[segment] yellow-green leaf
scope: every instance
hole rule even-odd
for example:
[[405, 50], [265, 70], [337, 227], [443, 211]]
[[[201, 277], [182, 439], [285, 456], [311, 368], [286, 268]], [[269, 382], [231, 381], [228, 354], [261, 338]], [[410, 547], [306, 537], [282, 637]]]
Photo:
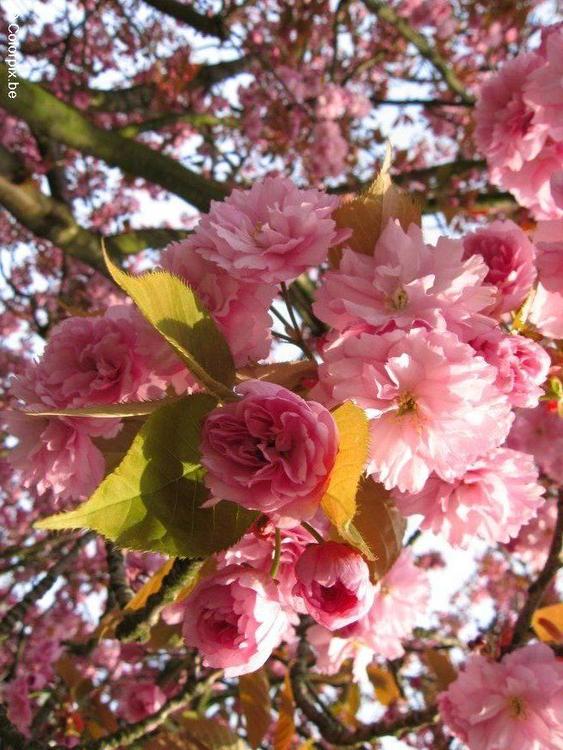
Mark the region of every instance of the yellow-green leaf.
[[355, 528], [371, 552], [368, 557], [372, 560], [370, 565], [374, 579], [381, 578], [391, 567], [397, 559], [401, 551], [406, 522], [397, 509], [389, 493], [383, 486], [369, 478], [363, 478], [360, 482], [356, 498], [357, 511], [353, 522]]
[[264, 667], [252, 673], [243, 675], [239, 679], [239, 697], [244, 718], [248, 740], [251, 746], [255, 748], [259, 747], [272, 722], [271, 711], [271, 704], [269, 692], [269, 683], [268, 676]]
[[367, 460], [368, 444], [368, 421], [364, 411], [348, 401], [336, 409], [332, 414], [339, 432], [339, 449], [326, 492], [321, 501], [323, 510], [340, 535], [347, 541], [365, 551], [361, 538], [352, 524], [356, 511], [356, 494], [360, 478]]
[[273, 740], [272, 744], [274, 750], [290, 750], [294, 738], [296, 733], [295, 729], [294, 714], [295, 707], [291, 683], [288, 675], [286, 675], [279, 697], [279, 709], [278, 718], [273, 733]]
[[205, 309], [194, 291], [178, 277], [166, 271], [149, 272], [138, 276], [133, 276], [123, 271], [112, 262], [104, 249], [104, 256], [109, 272], [118, 285], [131, 297], [145, 317], [164, 337], [186, 364], [195, 377], [211, 393], [222, 398], [233, 398], [229, 387], [234, 383], [235, 371], [232, 356], [225, 339], [211, 316]]
[[122, 418], [143, 416], [147, 416], [163, 406], [168, 404], [175, 403], [185, 397], [183, 396], [175, 396], [154, 401], [132, 402], [128, 402], [112, 404], [103, 404], [72, 408], [50, 409], [43, 409], [39, 410], [31, 409], [24, 409], [24, 413], [30, 416], [44, 417], [57, 416], [80, 417], [111, 418]]
[[207, 394], [195, 394], [175, 404], [165, 406], [150, 416], [135, 438], [123, 461], [100, 485], [89, 500], [74, 510], [44, 519], [36, 524], [37, 528], [48, 529], [91, 528], [123, 547], [158, 552], [173, 556], [204, 557], [237, 541], [257, 515], [233, 503], [222, 501], [210, 509], [201, 507], [209, 497], [203, 482], [203, 470], [200, 464], [199, 443], [201, 424], [205, 416], [217, 403]]

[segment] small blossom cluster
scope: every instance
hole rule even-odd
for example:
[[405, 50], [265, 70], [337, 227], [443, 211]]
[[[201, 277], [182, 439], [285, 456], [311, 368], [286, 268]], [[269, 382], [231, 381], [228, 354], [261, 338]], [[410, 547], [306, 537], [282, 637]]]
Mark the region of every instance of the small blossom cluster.
[[512, 192], [520, 204], [529, 208], [536, 219], [555, 219], [563, 216], [563, 88], [561, 81], [563, 74], [563, 26], [544, 28], [540, 47], [533, 52], [523, 54], [505, 63], [501, 70], [482, 86], [476, 110], [476, 143], [488, 160], [492, 183]]

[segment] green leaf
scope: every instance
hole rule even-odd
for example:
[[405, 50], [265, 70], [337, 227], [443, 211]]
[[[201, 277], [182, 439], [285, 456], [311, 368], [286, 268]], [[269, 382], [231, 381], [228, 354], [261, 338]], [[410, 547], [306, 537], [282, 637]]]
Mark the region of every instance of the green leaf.
[[230, 389], [235, 379], [235, 370], [232, 356], [226, 341], [213, 319], [205, 309], [194, 291], [178, 277], [166, 271], [157, 271], [134, 276], [123, 271], [112, 262], [104, 248], [104, 258], [109, 271], [116, 283], [131, 297], [145, 317], [164, 337], [175, 350], [201, 384], [211, 393], [222, 399], [232, 400], [234, 396]]
[[148, 415], [165, 405], [175, 403], [181, 400], [185, 396], [175, 396], [154, 401], [132, 402], [126, 402], [111, 404], [103, 404], [72, 408], [49, 409], [45, 410], [27, 409], [23, 410], [25, 414], [31, 416], [44, 417], [57, 416], [80, 417], [113, 418], [122, 418], [142, 416]]
[[356, 495], [360, 478], [367, 460], [368, 444], [368, 421], [364, 411], [348, 401], [332, 413], [339, 432], [339, 449], [326, 492], [321, 501], [322, 508], [340, 536], [346, 541], [359, 549], [367, 557], [371, 559], [373, 555], [352, 523], [357, 510]]
[[135, 438], [123, 461], [100, 485], [89, 500], [74, 510], [39, 521], [35, 526], [44, 529], [90, 528], [102, 534], [122, 547], [159, 552], [172, 556], [205, 557], [236, 542], [258, 514], [248, 511], [233, 503], [222, 501], [210, 509], [200, 507], [209, 497], [203, 482], [203, 470], [200, 463], [199, 442], [201, 424], [205, 416], [217, 404], [213, 398], [205, 394], [195, 394], [177, 403], [165, 406], [150, 416]]

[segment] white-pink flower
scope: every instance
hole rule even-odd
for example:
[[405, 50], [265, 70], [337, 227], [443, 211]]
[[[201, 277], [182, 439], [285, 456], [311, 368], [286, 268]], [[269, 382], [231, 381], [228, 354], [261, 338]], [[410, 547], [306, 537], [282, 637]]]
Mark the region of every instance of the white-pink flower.
[[500, 187], [513, 193], [519, 204], [528, 208], [536, 220], [548, 220], [557, 219], [563, 216], [563, 210], [552, 193], [552, 176], [563, 169], [563, 142], [554, 142], [550, 141], [535, 158], [524, 163], [520, 170], [501, 169], [491, 171], [491, 181]]
[[535, 235], [538, 253], [538, 285], [530, 313], [530, 320], [544, 336], [563, 338], [563, 220], [540, 222]]
[[547, 645], [539, 643], [526, 646], [504, 656], [501, 662], [494, 662], [481, 655], [472, 655], [454, 682], [439, 697], [440, 712], [446, 725], [470, 750], [506, 750], [511, 747], [520, 750], [560, 750], [563, 745], [563, 663]]
[[551, 362], [549, 355], [539, 344], [521, 335], [511, 335], [503, 333], [500, 329], [494, 329], [488, 333], [474, 340], [470, 343], [477, 353], [485, 359], [488, 363], [496, 368], [497, 374], [495, 384], [502, 393], [506, 394], [513, 406], [531, 408], [537, 406], [540, 398], [543, 394], [543, 390], [540, 386], [544, 383], [547, 377]]
[[510, 220], [494, 222], [488, 226], [464, 237], [463, 242], [465, 258], [468, 258], [476, 254], [482, 256], [489, 270], [484, 280], [496, 288], [496, 300], [491, 314], [499, 315], [516, 309], [524, 301], [536, 278], [535, 259], [535, 248], [523, 231]]
[[303, 600], [307, 612], [320, 624], [332, 630], [336, 630], [358, 620], [365, 615], [372, 605], [374, 596], [374, 589], [370, 581], [369, 567], [358, 552], [347, 545], [333, 541], [328, 541], [321, 544], [309, 544], [297, 561], [295, 569], [296, 581], [293, 594]]
[[523, 525], [535, 516], [543, 502], [544, 488], [538, 483], [538, 472], [532, 457], [525, 453], [505, 448], [500, 448], [481, 457], [459, 478], [451, 482], [447, 482], [435, 476], [430, 477], [421, 491], [417, 493], [395, 493], [394, 497], [401, 513], [408, 515], [423, 514], [422, 528], [429, 529], [442, 536], [452, 545], [464, 547], [468, 546], [474, 538], [478, 537], [493, 545], [501, 542], [505, 543], [517, 535]]
[[275, 647], [279, 644], [289, 623], [278, 597], [275, 584], [268, 574], [247, 566], [231, 565], [199, 583], [187, 599], [183, 627], [183, 635], [187, 645], [198, 649], [206, 666], [223, 668], [227, 677], [234, 677], [254, 671], [264, 664]]
[[343, 335], [324, 350], [324, 363], [319, 367], [320, 391], [336, 403], [351, 399], [368, 410], [370, 417], [370, 461], [368, 470], [389, 489], [397, 486], [402, 491], [418, 492], [433, 471], [448, 482], [463, 473], [479, 456], [501, 444], [508, 433], [512, 419], [509, 400], [495, 385], [497, 371], [453, 334], [417, 328], [408, 333], [397, 331], [379, 335], [367, 333]]
[[526, 409], [517, 411], [513, 426], [507, 440], [507, 446], [531, 454], [542, 471], [556, 482], [563, 483], [563, 419], [554, 411], [550, 411], [545, 403], [541, 403], [533, 410]]
[[545, 64], [531, 72], [528, 76], [524, 90], [524, 99], [535, 108], [534, 123], [548, 128], [550, 136], [557, 140], [563, 140], [563, 28], [559, 24], [551, 33], [549, 28], [545, 29], [546, 34], [543, 44], [546, 60]]
[[270, 350], [271, 338], [270, 330], [272, 322], [268, 309], [276, 292], [273, 284], [262, 284], [246, 283], [238, 280], [220, 266], [203, 258], [194, 251], [188, 239], [168, 246], [161, 257], [161, 265], [187, 282], [196, 292], [226, 338], [236, 365], [243, 366], [250, 361], [266, 358]]
[[395, 327], [407, 330], [416, 325], [423, 325], [433, 329], [449, 329], [466, 339], [494, 324], [483, 312], [494, 304], [496, 288], [482, 283], [490, 270], [480, 256], [463, 258], [464, 247], [461, 241], [440, 237], [435, 247], [425, 243], [420, 228], [413, 223], [406, 233], [397, 221], [390, 220], [377, 242], [372, 257], [345, 248], [339, 269], [327, 273], [318, 292], [314, 310], [319, 318], [341, 332], [352, 326], [366, 325], [377, 331], [388, 330]]
[[476, 129], [475, 138], [479, 149], [486, 156], [494, 181], [498, 179], [498, 169], [520, 170], [525, 162], [531, 160], [539, 154], [547, 137], [547, 127], [534, 122], [535, 109], [524, 100], [524, 87], [531, 74], [543, 65], [543, 57], [534, 53], [527, 53], [507, 61], [499, 71], [483, 84], [475, 110]]
[[338, 205], [338, 198], [313, 189], [305, 190], [297, 188], [291, 180], [281, 177], [270, 177], [254, 184], [250, 190], [235, 189], [224, 202], [213, 201], [209, 213], [203, 216], [194, 233], [185, 243], [186, 250], [194, 251], [206, 260], [214, 262], [235, 278], [246, 283], [275, 283], [292, 280], [310, 267], [318, 265], [326, 258], [329, 248], [341, 240], [344, 233], [338, 231], [331, 214]]

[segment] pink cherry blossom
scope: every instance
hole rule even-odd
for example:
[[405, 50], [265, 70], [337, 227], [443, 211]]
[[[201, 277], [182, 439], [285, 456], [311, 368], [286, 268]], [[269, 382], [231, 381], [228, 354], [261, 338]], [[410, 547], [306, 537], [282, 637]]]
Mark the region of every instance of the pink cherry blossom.
[[543, 335], [556, 338], [563, 338], [563, 219], [558, 221], [540, 222], [536, 233], [538, 253], [538, 285], [530, 313], [530, 319]]
[[532, 454], [540, 469], [552, 479], [559, 483], [563, 483], [563, 462], [560, 458], [563, 454], [563, 419], [555, 412], [550, 411], [543, 402], [533, 410], [518, 410], [507, 441], [508, 446], [517, 450]]
[[551, 362], [549, 355], [540, 345], [531, 340], [520, 335], [510, 335], [502, 333], [500, 329], [495, 329], [490, 332], [473, 340], [471, 344], [475, 351], [497, 370], [495, 384], [500, 391], [508, 396], [512, 406], [529, 408], [537, 406], [538, 402], [544, 391], [540, 386], [544, 383], [547, 377]]
[[2, 691], [2, 698], [6, 705], [7, 714], [8, 718], [21, 733], [26, 737], [30, 735], [30, 728], [32, 720], [32, 710], [28, 680], [26, 676], [22, 675], [4, 684]]
[[497, 371], [452, 333], [427, 331], [416, 327], [408, 333], [396, 331], [379, 335], [367, 333], [343, 335], [324, 350], [324, 363], [319, 367], [320, 393], [327, 393], [334, 404], [351, 399], [370, 412], [370, 461], [368, 470], [389, 489], [395, 487], [402, 491], [419, 492], [432, 472], [449, 482], [462, 473], [482, 454], [500, 445], [507, 435], [512, 419], [509, 400], [495, 386]]
[[478, 330], [484, 331], [493, 324], [482, 312], [493, 305], [495, 292], [494, 287], [482, 284], [489, 271], [482, 258], [476, 256], [463, 259], [464, 248], [461, 241], [440, 237], [435, 247], [425, 243], [420, 228], [413, 224], [406, 234], [397, 221], [390, 220], [377, 242], [371, 257], [345, 249], [339, 269], [327, 273], [318, 292], [314, 310], [319, 318], [340, 331], [359, 324], [367, 325], [378, 331], [396, 327], [408, 330], [415, 324], [442, 330], [448, 328], [464, 338]]
[[535, 516], [543, 501], [544, 488], [538, 483], [538, 471], [531, 456], [511, 449], [500, 448], [481, 457], [460, 477], [454, 481], [447, 482], [435, 476], [429, 478], [422, 490], [415, 494], [395, 493], [394, 497], [401, 512], [405, 515], [423, 514], [422, 527], [441, 535], [453, 545], [467, 547], [476, 536], [493, 545], [500, 542], [507, 542], [518, 534], [522, 526]]
[[277, 595], [276, 587], [269, 574], [244, 566], [230, 565], [209, 578], [202, 580], [188, 597], [183, 626], [183, 633], [186, 644], [199, 650], [206, 666], [224, 668], [226, 677], [234, 677], [255, 671], [266, 661], [275, 647], [279, 644], [288, 624], [287, 619]]
[[42, 418], [30, 416], [17, 411], [6, 411], [1, 416], [9, 434], [17, 439], [17, 446], [10, 451], [9, 459], [12, 466], [21, 473], [24, 486], [36, 489], [41, 494], [51, 490], [60, 500], [85, 498], [92, 493], [104, 476], [105, 461], [101, 452], [92, 441], [93, 436], [111, 437], [120, 429], [120, 421], [84, 418]]
[[525, 162], [518, 171], [507, 169], [492, 170], [491, 175], [491, 182], [511, 192], [519, 204], [528, 208], [537, 220], [548, 220], [562, 218], [563, 210], [557, 203], [552, 193], [551, 182], [552, 176], [563, 169], [563, 141], [561, 142], [549, 142], [533, 160]]
[[119, 712], [127, 722], [132, 723], [138, 722], [155, 713], [163, 706], [166, 701], [166, 696], [162, 689], [155, 683], [147, 680], [133, 680], [120, 684], [119, 689]]
[[550, 136], [557, 140], [563, 140], [563, 28], [560, 26], [550, 33], [550, 29], [545, 29], [545, 37], [543, 43], [545, 54], [547, 59], [544, 65], [532, 71], [527, 79], [524, 91], [524, 99], [535, 108], [534, 123], [548, 128]]
[[515, 223], [508, 221], [496, 221], [486, 227], [466, 236], [463, 241], [465, 258], [476, 254], [482, 256], [489, 269], [485, 279], [487, 283], [495, 286], [497, 295], [492, 313], [499, 315], [516, 309], [524, 301], [536, 278], [535, 261], [535, 248], [524, 233]]
[[521, 170], [524, 163], [536, 157], [544, 145], [547, 135], [547, 127], [534, 122], [535, 109], [526, 103], [524, 96], [524, 86], [532, 73], [543, 65], [542, 56], [532, 53], [520, 55], [504, 64], [500, 71], [491, 77], [482, 87], [475, 111], [476, 128], [475, 137], [479, 149], [487, 157], [494, 181], [498, 169]]
[[557, 514], [557, 503], [547, 498], [540, 507], [537, 514], [521, 528], [519, 534], [506, 545], [507, 549], [520, 557], [528, 564], [539, 570], [544, 564], [553, 538]]
[[448, 728], [471, 750], [505, 750], [512, 747], [521, 750], [559, 750], [563, 745], [563, 664], [546, 644], [537, 643], [523, 647], [503, 657], [501, 662], [494, 662], [481, 655], [472, 655], [454, 682], [439, 697], [440, 712]]
[[188, 240], [168, 245], [161, 258], [162, 266], [180, 277], [194, 289], [226, 338], [237, 366], [243, 366], [250, 361], [264, 358], [269, 354], [271, 339], [270, 330], [272, 323], [268, 310], [275, 293], [274, 285], [245, 283], [237, 280], [220, 266], [205, 259], [196, 253]]
[[391, 659], [403, 656], [402, 640], [409, 637], [429, 606], [430, 588], [427, 573], [416, 566], [410, 549], [403, 549], [397, 561], [377, 585], [373, 604], [366, 616], [334, 633], [319, 625], [309, 629], [308, 638], [315, 650], [318, 670], [333, 674], [339, 669], [343, 661], [349, 658], [354, 659], [354, 673], [357, 679], [376, 655]]
[[207, 470], [205, 481], [215, 498], [231, 500], [249, 508], [268, 514], [273, 512], [299, 519], [311, 517], [317, 509], [334, 463], [338, 445], [338, 437], [335, 423], [327, 409], [313, 401], [308, 402], [284, 388], [268, 382], [248, 381], [237, 388], [243, 399], [212, 411], [204, 423], [201, 447], [203, 464]]
[[250, 190], [235, 189], [224, 202], [212, 202], [210, 212], [203, 216], [193, 235], [185, 242], [185, 248], [194, 251], [206, 260], [214, 262], [235, 278], [247, 283], [274, 283], [293, 280], [310, 266], [318, 265], [326, 258], [329, 248], [341, 239], [342, 233], [338, 232], [331, 215], [338, 204], [338, 198], [316, 190], [304, 190], [297, 188], [291, 180], [280, 177], [270, 177], [254, 184]]
[[293, 594], [303, 599], [307, 612], [320, 624], [331, 630], [336, 630], [362, 618], [373, 604], [374, 589], [370, 581], [368, 566], [360, 554], [347, 545], [332, 541], [321, 544], [310, 544], [298, 559], [295, 572], [297, 580]]

